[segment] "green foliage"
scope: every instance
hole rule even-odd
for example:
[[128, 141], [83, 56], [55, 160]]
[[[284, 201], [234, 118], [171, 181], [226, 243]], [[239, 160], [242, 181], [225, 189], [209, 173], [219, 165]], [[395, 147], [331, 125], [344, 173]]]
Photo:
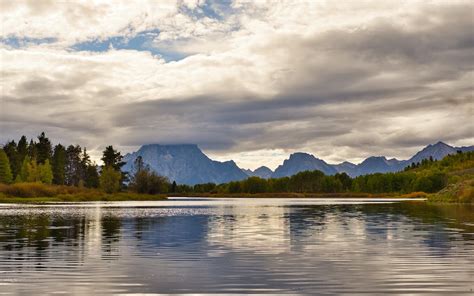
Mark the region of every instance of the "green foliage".
[[113, 147], [114, 146], [107, 146], [105, 150], [103, 151], [103, 155], [101, 159], [106, 167], [111, 167], [115, 169], [117, 171], [121, 172], [121, 177], [120, 183], [121, 187], [123, 182], [128, 180], [128, 176], [127, 173], [121, 171], [122, 165], [123, 167], [126, 163], [122, 161], [123, 157], [120, 152], [116, 151]]
[[29, 144], [28, 147], [28, 155], [30, 158], [31, 159], [37, 159], [37, 147], [35, 142], [31, 139]]
[[22, 136], [19, 141], [17, 147], [17, 152], [19, 157], [19, 161], [22, 163], [25, 157], [27, 156], [28, 152], [28, 145], [27, 138], [24, 136]]
[[120, 152], [116, 151], [113, 147], [114, 146], [107, 146], [105, 150], [103, 151], [103, 155], [101, 159], [103, 162], [105, 167], [106, 166], [113, 167], [115, 170], [120, 171], [120, 170], [125, 163], [125, 162], [122, 161], [123, 157]]
[[120, 190], [121, 174], [120, 172], [116, 171], [113, 167], [107, 166], [103, 168], [99, 179], [100, 183], [100, 188], [106, 192], [107, 193], [114, 193], [119, 191]]
[[15, 181], [16, 183], [25, 182], [27, 181], [29, 172], [29, 163], [30, 161], [29, 156], [25, 156], [25, 158], [23, 159], [21, 167], [19, 173], [16, 178]]
[[[155, 194], [164, 193], [168, 192], [171, 185], [166, 177], [160, 176], [154, 172], [150, 171], [149, 167], [145, 165], [141, 156], [138, 156], [134, 162], [134, 169], [135, 171], [131, 177], [129, 188], [133, 191], [138, 193], [147, 194]], [[177, 191], [177, 186], [176, 182], [173, 182], [174, 188], [172, 188], [173, 192]]]
[[46, 160], [50, 160], [52, 155], [52, 145], [49, 139], [46, 137], [44, 132], [42, 132], [38, 137], [38, 141], [36, 144], [36, 158], [38, 163], [41, 164], [45, 163]]
[[13, 141], [9, 141], [3, 146], [3, 150], [4, 150], [7, 156], [10, 163], [11, 172], [12, 174], [12, 178], [14, 179], [18, 173], [21, 167], [21, 161], [20, 161], [17, 149], [17, 144]]
[[52, 184], [53, 179], [53, 175], [52, 168], [50, 164], [48, 159], [46, 159], [44, 163], [38, 165], [38, 170], [39, 178], [42, 183], [48, 184]]
[[194, 185], [193, 190], [194, 192], [199, 193], [207, 193], [214, 192], [216, 188], [216, 184], [214, 183], [205, 183], [203, 184], [198, 184]]
[[10, 184], [12, 182], [13, 178], [10, 165], [10, 162], [7, 156], [7, 155], [3, 149], [0, 149], [0, 183]]
[[66, 150], [64, 146], [60, 144], [59, 144], [54, 147], [54, 150], [52, 158], [53, 179], [53, 183], [59, 185], [63, 185], [65, 184], [65, 180], [66, 158]]
[[40, 172], [36, 159], [32, 159], [29, 163], [27, 167], [27, 176], [26, 181], [29, 182], [39, 182], [40, 180]]
[[131, 180], [129, 187], [132, 191], [139, 193], [151, 194], [166, 193], [168, 192], [170, 185], [168, 179], [155, 173], [147, 169], [141, 169], [136, 171]]
[[170, 192], [174, 193], [177, 192], [177, 185], [176, 181], [173, 181], [172, 186], [171, 184]]
[[242, 182], [242, 190], [243, 192], [252, 193], [262, 193], [268, 191], [269, 189], [268, 185], [265, 179], [264, 179], [254, 176], [255, 177], [250, 177]]
[[78, 186], [80, 181], [83, 180], [83, 174], [82, 153], [82, 149], [79, 145], [73, 146], [74, 145], [69, 145], [66, 150], [66, 155], [65, 178], [65, 184], [72, 186]]
[[99, 176], [96, 165], [90, 165], [86, 167], [85, 176], [84, 185], [89, 188], [98, 188], [99, 186]]

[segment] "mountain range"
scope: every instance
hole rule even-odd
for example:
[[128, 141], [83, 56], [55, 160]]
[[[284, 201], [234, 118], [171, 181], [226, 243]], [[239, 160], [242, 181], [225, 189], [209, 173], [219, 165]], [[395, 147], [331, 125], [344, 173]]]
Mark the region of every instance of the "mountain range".
[[474, 151], [474, 146], [460, 147], [454, 147], [441, 142], [427, 146], [407, 160], [388, 159], [383, 156], [372, 156], [366, 159], [359, 164], [354, 164], [346, 161], [339, 164], [329, 164], [311, 154], [300, 152], [294, 153], [273, 171], [267, 167], [263, 166], [255, 170], [240, 169], [233, 160], [222, 162], [212, 160], [203, 153], [196, 144], [167, 145], [151, 144], [142, 146], [138, 151], [123, 156], [125, 163], [123, 170], [129, 172], [134, 171], [134, 162], [137, 157], [141, 156], [145, 164], [152, 170], [178, 183], [191, 185], [211, 182], [216, 184], [242, 180], [252, 176], [257, 176], [263, 178], [277, 178], [294, 175], [299, 172], [309, 170], [319, 170], [328, 175], [345, 172], [352, 177], [367, 174], [393, 172], [400, 171], [412, 163], [420, 162], [431, 157], [436, 160], [442, 159], [449, 154], [460, 152]]

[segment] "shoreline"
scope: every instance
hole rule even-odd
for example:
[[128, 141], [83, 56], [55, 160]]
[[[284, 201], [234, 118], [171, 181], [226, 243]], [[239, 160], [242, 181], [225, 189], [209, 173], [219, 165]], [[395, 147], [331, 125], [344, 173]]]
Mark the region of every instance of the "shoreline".
[[107, 202], [146, 201], [160, 201], [171, 200], [174, 198], [184, 198], [197, 199], [201, 198], [212, 199], [223, 199], [227, 198], [238, 199], [253, 199], [257, 200], [262, 199], [317, 199], [326, 200], [330, 199], [339, 200], [343, 199], [352, 200], [388, 199], [386, 200], [396, 199], [405, 201], [427, 201], [426, 196], [405, 196], [389, 194], [384, 195], [382, 194], [351, 194], [347, 193], [343, 194], [298, 194], [294, 193], [288, 194], [187, 194], [151, 195], [145, 194], [126, 193], [95, 195], [60, 195], [48, 197], [22, 197], [0, 196], [0, 204], [33, 204], [56, 203], [70, 203]]

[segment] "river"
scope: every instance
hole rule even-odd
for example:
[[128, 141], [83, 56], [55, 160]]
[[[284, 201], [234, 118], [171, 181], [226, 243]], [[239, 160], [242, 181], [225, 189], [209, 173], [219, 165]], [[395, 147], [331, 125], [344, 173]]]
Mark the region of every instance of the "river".
[[422, 201], [323, 199], [240, 199], [173, 198], [167, 201], [28, 205], [0, 204], [0, 295], [42, 295], [64, 293], [70, 295], [172, 293], [273, 293], [337, 295], [347, 293], [356, 293], [424, 295], [473, 294], [474, 284], [474, 206], [428, 204]]

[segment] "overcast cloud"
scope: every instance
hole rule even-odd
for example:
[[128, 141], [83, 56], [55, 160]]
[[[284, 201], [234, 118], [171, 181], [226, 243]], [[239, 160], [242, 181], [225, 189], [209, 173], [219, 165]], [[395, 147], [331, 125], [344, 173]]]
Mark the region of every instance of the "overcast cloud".
[[474, 5], [472, 1], [227, 1], [114, 1], [110, 2], [6, 1], [1, 0], [1, 81], [0, 140], [17, 139], [22, 133], [32, 138], [44, 130], [55, 142], [76, 143], [86, 146], [97, 160], [105, 145], [112, 144], [124, 152], [130, 152], [147, 143], [196, 143], [212, 157], [223, 160], [234, 159], [241, 167], [276, 166], [293, 151], [305, 151], [331, 162], [346, 160], [357, 162], [372, 154], [405, 159], [426, 145], [441, 140], [453, 145], [474, 145], [473, 63], [474, 59]]

